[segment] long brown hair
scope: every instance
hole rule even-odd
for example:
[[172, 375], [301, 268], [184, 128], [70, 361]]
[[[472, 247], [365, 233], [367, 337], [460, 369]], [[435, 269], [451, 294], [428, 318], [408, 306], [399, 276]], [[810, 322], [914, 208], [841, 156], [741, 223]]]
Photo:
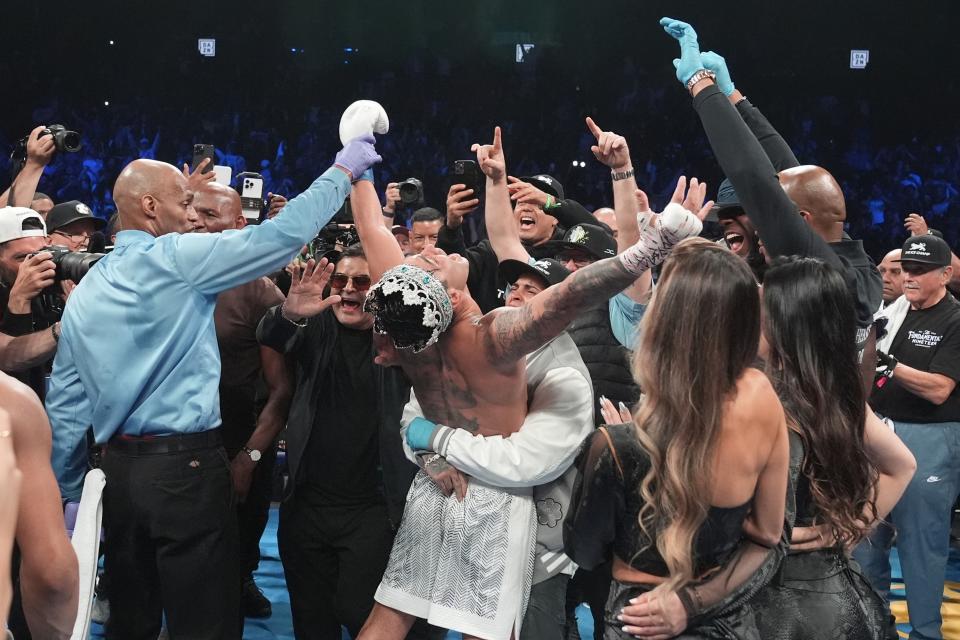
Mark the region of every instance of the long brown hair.
[[778, 258], [766, 272], [763, 295], [764, 322], [763, 331], [769, 345], [768, 374], [782, 402], [790, 427], [800, 435], [804, 448], [801, 472], [808, 482], [811, 499], [818, 512], [815, 523], [829, 523], [838, 539], [858, 540], [863, 536], [864, 525], [876, 519], [875, 490], [878, 474], [867, 456], [864, 443], [865, 403], [855, 342], [856, 335], [855, 312], [852, 296], [839, 272], [817, 258]]
[[646, 396], [635, 418], [637, 436], [651, 458], [651, 468], [639, 487], [645, 502], [638, 517], [649, 547], [654, 542], [671, 574], [663, 589], [675, 589], [694, 578], [693, 541], [708, 512], [715, 443], [722, 424], [724, 404], [730, 399], [743, 372], [756, 359], [760, 330], [760, 302], [757, 284], [747, 264], [730, 251], [706, 240], [695, 238], [680, 242], [666, 261], [653, 301], [641, 324], [641, 338], [633, 360], [634, 375]]

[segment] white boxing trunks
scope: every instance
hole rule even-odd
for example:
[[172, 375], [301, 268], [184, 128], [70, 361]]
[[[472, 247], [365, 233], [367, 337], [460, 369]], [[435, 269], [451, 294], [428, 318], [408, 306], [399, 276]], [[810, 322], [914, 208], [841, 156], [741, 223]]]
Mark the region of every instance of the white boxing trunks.
[[375, 596], [376, 601], [387, 607], [425, 619], [434, 625], [486, 640], [508, 640], [515, 630], [518, 637], [532, 582], [537, 524], [531, 489], [505, 489], [490, 486], [471, 478], [465, 499], [462, 503], [453, 495], [447, 498], [425, 472], [419, 471], [408, 492], [407, 503], [386, 570]]

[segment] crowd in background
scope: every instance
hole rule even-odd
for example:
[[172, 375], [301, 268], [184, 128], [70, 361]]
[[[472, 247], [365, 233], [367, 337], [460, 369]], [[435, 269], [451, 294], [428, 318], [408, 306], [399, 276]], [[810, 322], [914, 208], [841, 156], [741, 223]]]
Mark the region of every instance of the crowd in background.
[[[607, 175], [590, 160], [590, 139], [581, 126], [583, 114], [592, 113], [613, 124], [634, 143], [638, 183], [656, 203], [666, 203], [680, 174], [699, 175], [716, 187], [721, 177], [702, 131], [693, 117], [674, 117], [685, 110], [684, 99], [657, 75], [652, 77], [628, 59], [616, 84], [604, 94], [584, 84], [582, 92], [562, 93], [551, 89], [558, 73], [548, 67], [515, 69], [513, 76], [475, 91], [481, 80], [456, 73], [442, 59], [428, 64], [413, 58], [402, 73], [387, 72], [356, 81], [362, 95], [374, 96], [386, 105], [396, 125], [381, 143], [385, 160], [378, 173], [387, 182], [413, 177], [423, 180], [428, 205], [443, 208], [453, 159], [470, 156], [464, 151], [487, 131], [488, 115], [502, 105], [510, 105], [502, 128], [514, 154], [516, 175], [551, 174], [563, 182], [569, 193], [591, 210], [610, 204]], [[76, 199], [89, 205], [96, 215], [107, 220], [115, 210], [110, 189], [121, 168], [134, 159], [146, 157], [190, 162], [193, 143], [208, 143], [217, 146], [217, 163], [231, 166], [234, 174], [252, 170], [265, 176], [265, 191], [290, 195], [304, 190], [337, 147], [335, 124], [344, 106], [337, 97], [309, 87], [292, 88], [282, 75], [273, 81], [309, 107], [249, 105], [234, 110], [192, 105], [174, 108], [135, 98], [80, 109], [58, 101], [34, 110], [32, 122], [60, 122], [81, 133], [85, 147], [77, 154], [58, 154], [45, 172], [40, 188], [57, 202]], [[907, 235], [902, 223], [907, 213], [918, 212], [953, 245], [960, 241], [960, 130], [945, 130], [932, 137], [911, 129], [909, 121], [892, 136], [876, 124], [875, 106], [868, 99], [852, 100], [831, 96], [749, 95], [769, 115], [803, 163], [830, 167], [845, 192], [850, 235], [863, 239], [868, 252], [877, 262], [889, 247], [899, 245]], [[0, 175], [9, 174], [7, 155], [16, 138], [5, 139], [0, 131]]]

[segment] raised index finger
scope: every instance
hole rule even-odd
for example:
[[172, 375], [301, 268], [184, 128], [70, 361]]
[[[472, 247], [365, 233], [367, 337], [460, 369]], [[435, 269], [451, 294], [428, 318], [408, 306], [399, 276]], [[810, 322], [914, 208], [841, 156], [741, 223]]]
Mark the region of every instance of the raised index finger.
[[602, 131], [589, 115], [586, 119], [586, 123], [590, 132], [599, 140], [602, 133]]
[[501, 139], [501, 128], [498, 126], [496, 126], [494, 132], [493, 145], [493, 149], [495, 153], [500, 152], [502, 148]]

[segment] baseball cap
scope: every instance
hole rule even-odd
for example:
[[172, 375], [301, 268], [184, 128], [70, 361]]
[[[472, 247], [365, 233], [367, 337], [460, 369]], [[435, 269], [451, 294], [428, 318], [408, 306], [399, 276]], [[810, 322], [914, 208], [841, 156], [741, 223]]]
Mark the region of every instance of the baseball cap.
[[82, 220], [89, 219], [93, 221], [96, 230], [100, 230], [106, 225], [106, 221], [93, 216], [91, 209], [85, 204], [76, 200], [72, 200], [55, 205], [47, 215], [47, 223], [49, 231], [52, 232], [78, 220]]
[[43, 237], [47, 236], [46, 226], [42, 217], [34, 210], [24, 207], [15, 207], [9, 206], [0, 208], [0, 244], [26, 237]]
[[717, 221], [724, 219], [732, 218], [744, 214], [744, 210], [739, 201], [739, 198], [731, 182], [726, 178], [720, 183], [714, 205], [708, 213], [706, 217], [706, 221]]
[[906, 241], [902, 248], [900, 262], [913, 262], [943, 267], [951, 265], [952, 253], [946, 241], [931, 234], [926, 234], [919, 236], [913, 236]]
[[392, 225], [391, 230], [394, 235], [401, 234], [409, 236], [409, 230], [406, 226], [402, 225]]
[[602, 228], [596, 225], [586, 224], [578, 224], [569, 228], [560, 241], [548, 243], [549, 249], [556, 254], [568, 249], [578, 249], [586, 252], [596, 259], [608, 258], [616, 255], [616, 242], [611, 235]]
[[511, 285], [522, 275], [532, 275], [546, 282], [548, 287], [562, 282], [570, 273], [561, 263], [553, 259], [541, 259], [529, 264], [519, 260], [508, 259], [501, 262], [498, 267], [499, 275]]
[[530, 184], [543, 192], [553, 196], [558, 200], [565, 200], [564, 193], [562, 184], [556, 179], [551, 176], [544, 174], [533, 175], [535, 176], [520, 177], [519, 180]]

